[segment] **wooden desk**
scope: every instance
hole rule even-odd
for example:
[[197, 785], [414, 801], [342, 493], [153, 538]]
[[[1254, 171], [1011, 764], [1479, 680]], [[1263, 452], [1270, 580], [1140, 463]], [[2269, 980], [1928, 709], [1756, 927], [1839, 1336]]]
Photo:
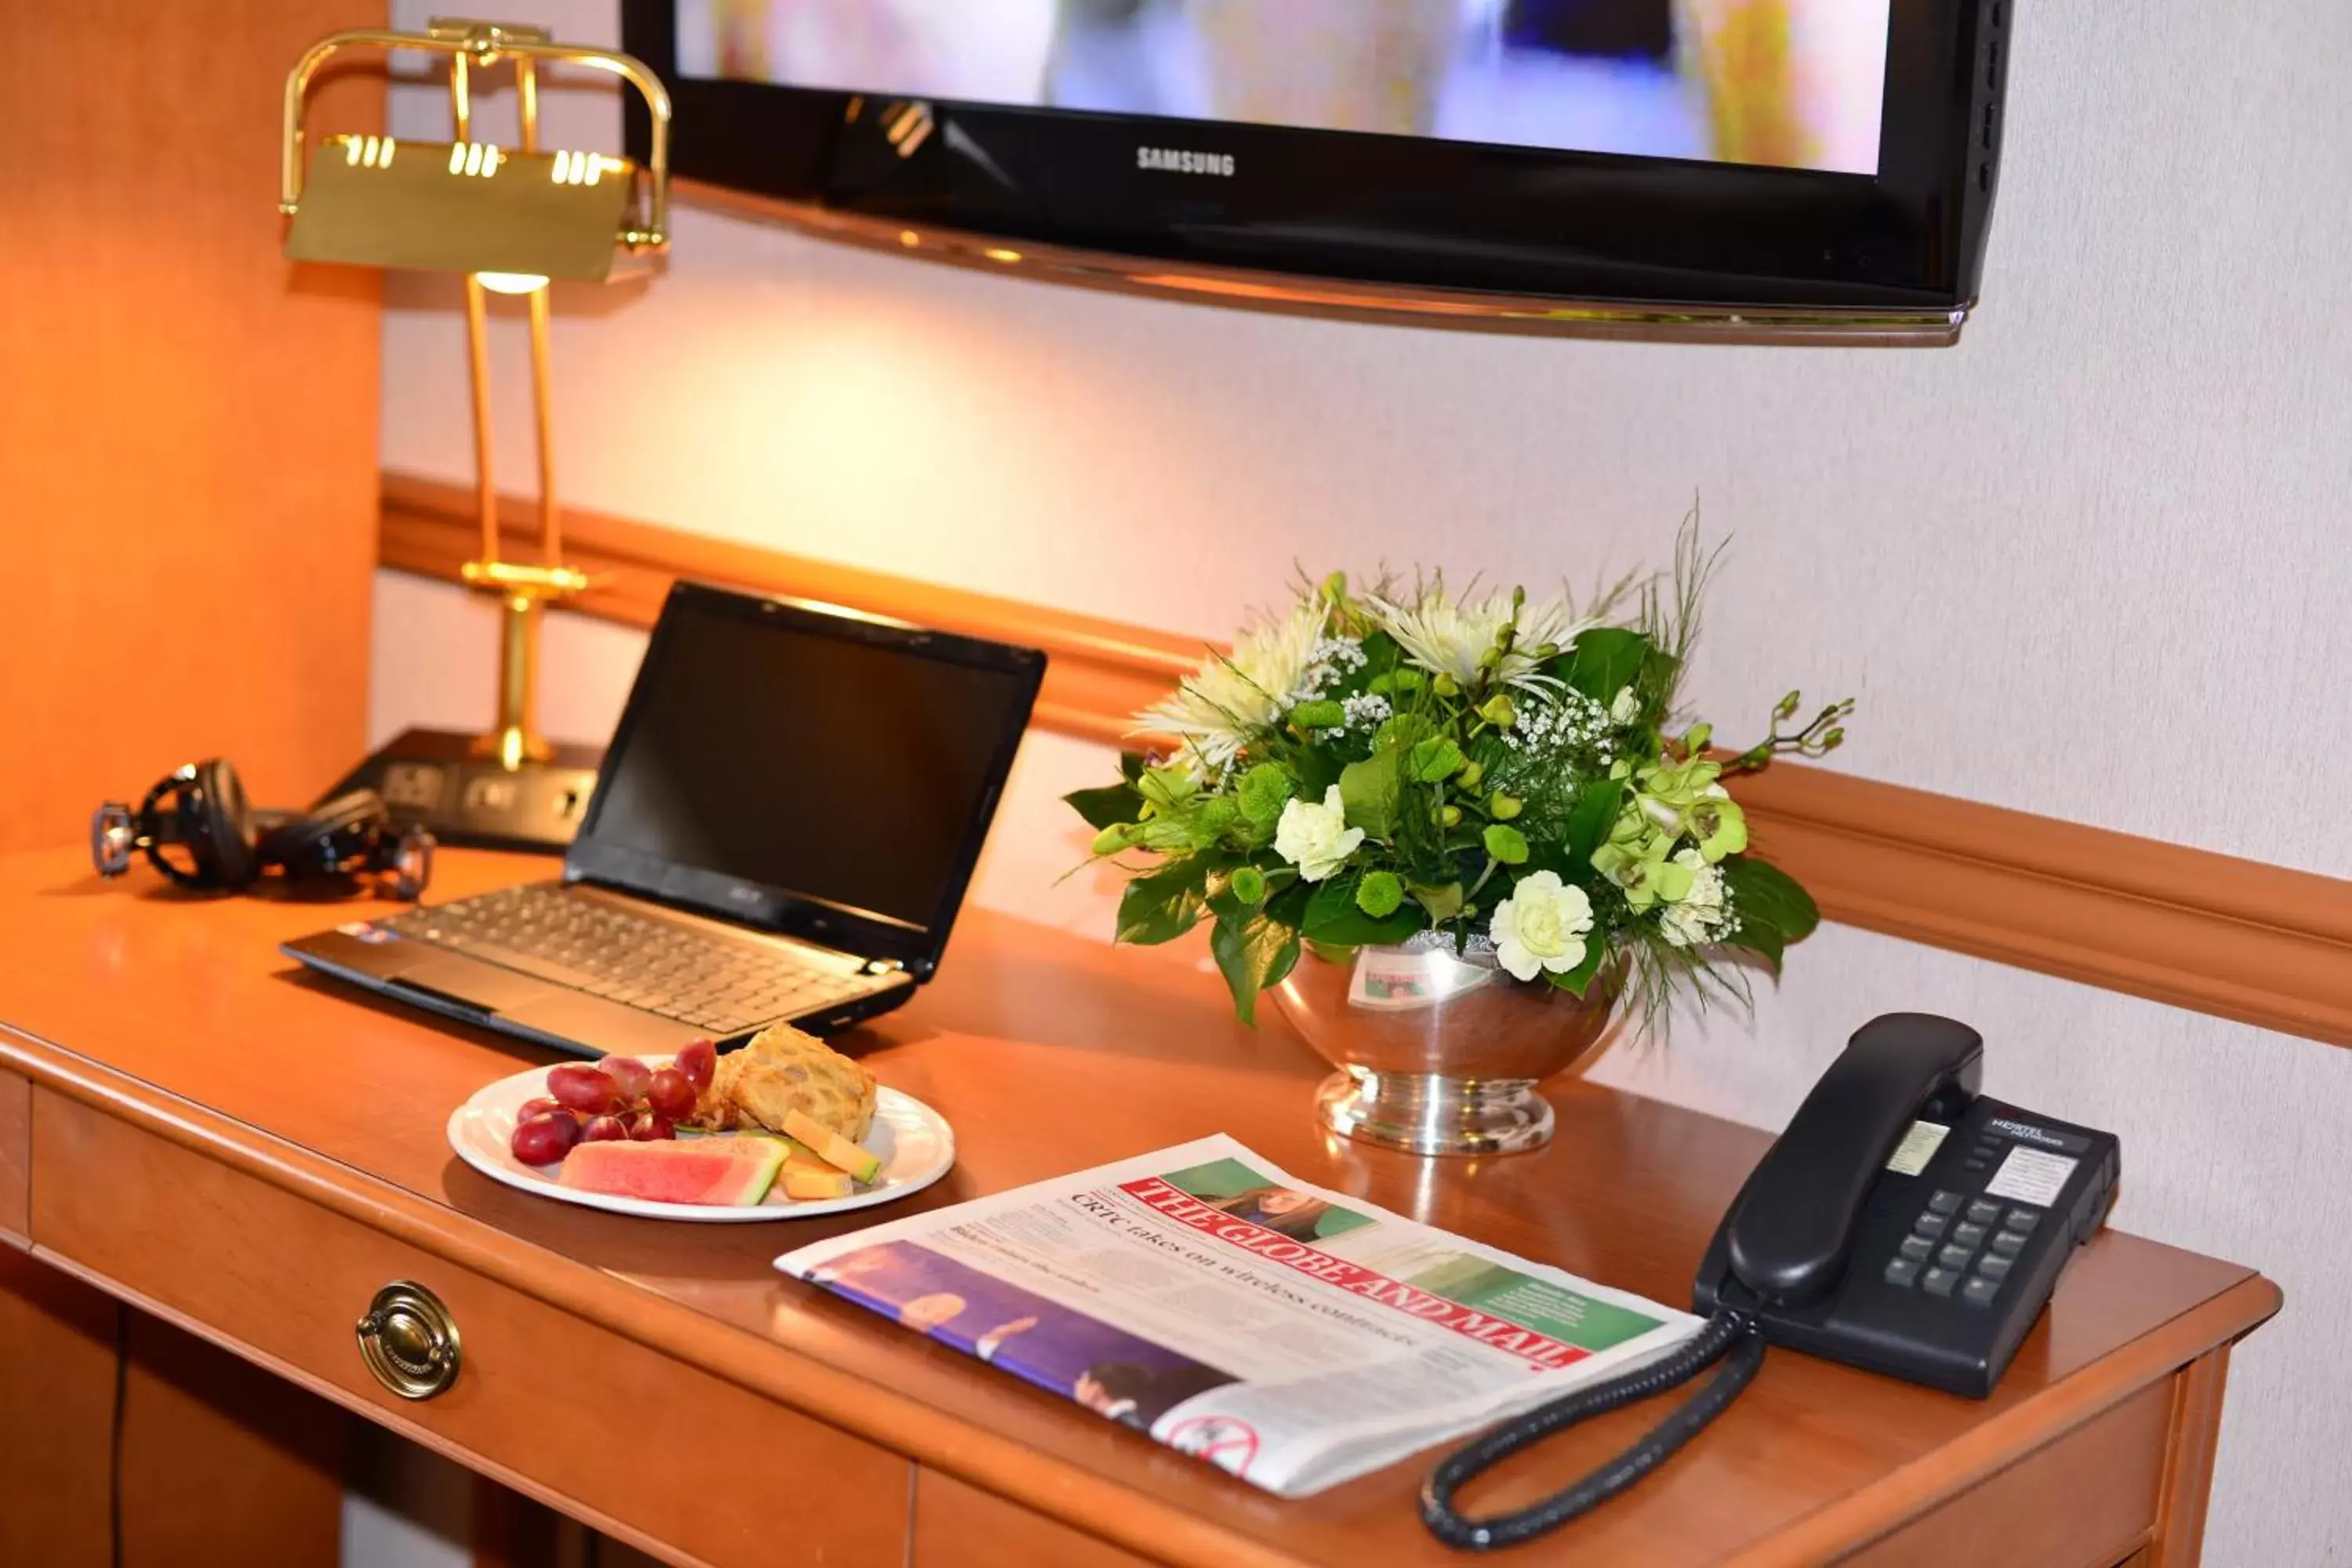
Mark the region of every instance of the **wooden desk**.
[[[535, 1058], [517, 1046], [366, 1002], [301, 973], [273, 949], [341, 911], [265, 899], [192, 901], [143, 877], [105, 885], [72, 853], [0, 861], [0, 1232], [29, 1238], [32, 1255], [661, 1557], [683, 1563], [1348, 1564], [1454, 1562], [1413, 1520], [1420, 1458], [1301, 1501], [1282, 1502], [771, 1270], [775, 1253], [861, 1218], [745, 1226], [669, 1226], [557, 1205], [495, 1185], [454, 1160], [443, 1138], [447, 1113], [477, 1086]], [[2180, 1566], [2197, 1561], [2229, 1345], [2278, 1310], [2277, 1288], [2245, 1268], [2110, 1231], [2081, 1254], [1994, 1398], [1973, 1403], [1779, 1351], [1736, 1408], [1637, 1491], [1513, 1560], [1524, 1563], [1981, 1563], [1992, 1541], [2004, 1563]], [[1223, 1130], [1306, 1178], [1616, 1286], [1679, 1302], [1719, 1212], [1767, 1142], [1758, 1131], [1578, 1082], [1554, 1086], [1559, 1135], [1539, 1154], [1468, 1163], [1423, 1162], [1322, 1138], [1307, 1094], [1323, 1068], [1276, 1024], [1255, 1035], [1234, 1024], [1214, 979], [1162, 955], [1118, 951], [974, 911], [922, 1000], [844, 1041], [887, 1081], [940, 1106], [959, 1131], [959, 1168], [917, 1204], [941, 1205]], [[450, 1304], [465, 1339], [465, 1372], [450, 1394], [423, 1405], [393, 1399], [362, 1369], [351, 1326], [377, 1286], [420, 1279]], [[1481, 1508], [1524, 1500], [1578, 1474], [1648, 1426], [1656, 1411], [1637, 1406], [1517, 1460], [1471, 1500]], [[544, 872], [544, 861], [447, 853], [434, 892], [445, 899]]]

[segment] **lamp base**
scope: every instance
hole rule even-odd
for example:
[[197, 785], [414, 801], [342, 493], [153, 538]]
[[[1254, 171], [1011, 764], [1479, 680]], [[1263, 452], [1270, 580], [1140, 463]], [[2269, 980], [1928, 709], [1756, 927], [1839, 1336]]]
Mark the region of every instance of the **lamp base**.
[[478, 754], [476, 736], [449, 731], [410, 729], [373, 753], [331, 788], [329, 796], [364, 787], [382, 795], [396, 824], [425, 826], [443, 844], [558, 853], [568, 848], [586, 811], [604, 754], [599, 747], [558, 742], [546, 761], [526, 761], [511, 771], [494, 757]]

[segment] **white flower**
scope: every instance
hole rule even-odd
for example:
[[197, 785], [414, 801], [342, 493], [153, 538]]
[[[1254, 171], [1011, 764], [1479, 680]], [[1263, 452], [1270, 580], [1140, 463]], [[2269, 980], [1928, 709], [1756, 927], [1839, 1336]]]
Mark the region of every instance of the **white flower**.
[[[1499, 590], [1476, 600], [1451, 598], [1440, 580], [1420, 589], [1409, 603], [1372, 595], [1364, 601], [1379, 623], [1404, 650], [1410, 661], [1433, 673], [1444, 673], [1466, 689], [1476, 683], [1481, 664], [1513, 616], [1511, 593]], [[1519, 609], [1513, 649], [1501, 662], [1496, 675], [1500, 685], [1533, 689], [1559, 686], [1558, 680], [1537, 674], [1536, 648], [1548, 644], [1564, 647], [1592, 623], [1573, 617], [1564, 599], [1528, 605]]]
[[1371, 731], [1392, 716], [1392, 706], [1387, 697], [1374, 693], [1364, 693], [1342, 699], [1342, 707], [1345, 717], [1345, 728], [1350, 731]]
[[1611, 721], [1621, 727], [1632, 724], [1639, 715], [1641, 706], [1631, 688], [1627, 686], [1621, 689], [1610, 704], [1608, 712]]
[[1303, 881], [1321, 882], [1338, 871], [1366, 837], [1362, 829], [1347, 827], [1339, 787], [1335, 784], [1328, 788], [1321, 805], [1296, 798], [1286, 803], [1277, 823], [1274, 847], [1286, 861], [1297, 866]]
[[1728, 924], [1725, 898], [1725, 880], [1721, 867], [1707, 864], [1698, 850], [1685, 847], [1672, 858], [1675, 864], [1693, 871], [1689, 889], [1681, 899], [1665, 905], [1660, 919], [1661, 932], [1671, 945], [1680, 947], [1700, 945], [1721, 937]]
[[1301, 688], [1322, 642], [1328, 607], [1318, 598], [1300, 602], [1285, 618], [1244, 631], [1230, 656], [1213, 657], [1180, 683], [1176, 693], [1136, 716], [1132, 735], [1173, 734], [1185, 742], [1184, 754], [1198, 773], [1210, 777], [1228, 771], [1254, 731], [1273, 724]]
[[1531, 981], [1543, 972], [1562, 973], [1574, 970], [1586, 958], [1586, 936], [1593, 923], [1589, 898], [1580, 887], [1565, 884], [1556, 872], [1542, 869], [1519, 880], [1510, 898], [1495, 907], [1488, 930], [1502, 967], [1518, 980]]

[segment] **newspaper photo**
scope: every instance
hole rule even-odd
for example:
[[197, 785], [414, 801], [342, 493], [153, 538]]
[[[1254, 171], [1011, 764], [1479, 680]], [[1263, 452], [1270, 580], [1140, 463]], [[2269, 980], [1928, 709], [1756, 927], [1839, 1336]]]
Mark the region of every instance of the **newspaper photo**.
[[1281, 1496], [1305, 1496], [1667, 1352], [1697, 1331], [1699, 1319], [1297, 1181], [1231, 1138], [1221, 1135], [816, 1243], [778, 1258], [777, 1267]]

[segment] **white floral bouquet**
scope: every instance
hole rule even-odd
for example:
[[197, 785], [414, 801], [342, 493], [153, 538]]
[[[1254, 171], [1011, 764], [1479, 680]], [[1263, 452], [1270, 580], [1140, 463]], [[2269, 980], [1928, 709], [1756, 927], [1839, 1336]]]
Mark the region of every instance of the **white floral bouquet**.
[[1817, 756], [1841, 743], [1852, 700], [1832, 704], [1789, 735], [1801, 696], [1787, 694], [1763, 742], [1729, 758], [1711, 753], [1706, 723], [1668, 734], [1709, 565], [1686, 532], [1674, 574], [1617, 585], [1580, 615], [1568, 595], [1535, 604], [1522, 589], [1453, 594], [1438, 576], [1353, 588], [1343, 574], [1300, 590], [1288, 612], [1251, 627], [1137, 721], [1158, 752], [1122, 758], [1122, 782], [1066, 797], [1098, 833], [1092, 850], [1131, 874], [1118, 912], [1118, 941], [1163, 943], [1212, 919], [1212, 950], [1244, 1019], [1254, 1022], [1257, 995], [1288, 973], [1305, 943], [1327, 957], [1440, 931], [1461, 951], [1489, 945], [1499, 966], [1521, 983], [1639, 994], [1647, 1024], [1683, 994], [1747, 996], [1739, 954], [1776, 970], [1785, 945], [1810, 934], [1819, 916], [1801, 885], [1748, 850], [1747, 824], [1721, 781], [1785, 751]]

